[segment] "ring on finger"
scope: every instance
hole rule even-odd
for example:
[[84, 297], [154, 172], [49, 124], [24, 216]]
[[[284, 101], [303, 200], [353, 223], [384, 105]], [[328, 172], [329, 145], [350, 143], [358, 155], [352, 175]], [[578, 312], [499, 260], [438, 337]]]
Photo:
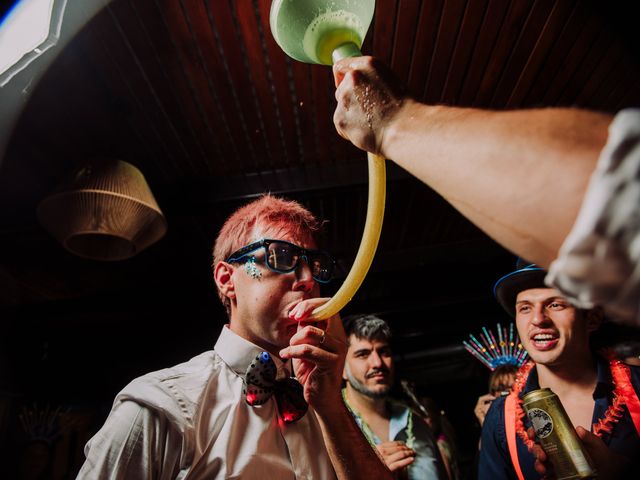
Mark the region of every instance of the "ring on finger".
[[319, 343], [322, 344], [324, 343], [326, 336], [326, 335], [325, 331], [322, 331], [322, 335]]

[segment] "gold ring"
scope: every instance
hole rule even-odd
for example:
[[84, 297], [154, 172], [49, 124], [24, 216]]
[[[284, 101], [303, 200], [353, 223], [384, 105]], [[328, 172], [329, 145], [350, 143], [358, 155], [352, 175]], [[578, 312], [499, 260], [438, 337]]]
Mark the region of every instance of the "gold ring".
[[322, 331], [322, 336], [320, 342], [320, 344], [323, 344], [325, 340], [326, 335], [325, 331]]

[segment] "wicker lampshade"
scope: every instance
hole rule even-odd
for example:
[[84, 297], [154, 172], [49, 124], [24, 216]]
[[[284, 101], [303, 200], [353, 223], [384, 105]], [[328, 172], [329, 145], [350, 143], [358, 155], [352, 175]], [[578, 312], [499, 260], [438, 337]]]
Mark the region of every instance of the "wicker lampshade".
[[166, 233], [167, 223], [142, 173], [135, 166], [120, 160], [94, 160], [77, 172], [71, 180], [41, 202], [38, 207], [37, 212], [40, 223], [49, 232], [69, 251], [81, 257], [98, 260], [122, 260], [133, 256], [158, 240]]

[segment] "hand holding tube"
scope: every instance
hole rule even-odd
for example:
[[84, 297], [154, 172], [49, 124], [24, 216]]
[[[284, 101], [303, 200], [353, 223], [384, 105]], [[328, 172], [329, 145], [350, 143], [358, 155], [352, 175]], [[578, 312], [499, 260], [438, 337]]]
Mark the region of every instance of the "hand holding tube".
[[384, 138], [394, 119], [405, 104], [412, 101], [391, 71], [379, 61], [372, 57], [366, 57], [347, 58], [335, 63], [333, 69], [335, 82], [337, 87], [335, 95], [338, 104], [334, 116], [334, 124], [339, 134], [359, 148], [372, 153], [384, 155]]

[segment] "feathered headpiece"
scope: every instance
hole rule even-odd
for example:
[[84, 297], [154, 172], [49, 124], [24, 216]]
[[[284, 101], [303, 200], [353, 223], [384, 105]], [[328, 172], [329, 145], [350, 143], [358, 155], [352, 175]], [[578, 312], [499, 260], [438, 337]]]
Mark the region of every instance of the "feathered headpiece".
[[482, 326], [482, 333], [479, 335], [481, 342], [472, 334], [469, 335], [469, 342], [463, 340], [463, 344], [468, 351], [492, 371], [502, 365], [513, 365], [517, 367], [521, 366], [525, 361], [528, 355], [519, 340], [518, 334], [514, 330], [514, 324], [510, 323], [507, 336], [507, 329], [497, 324], [498, 341], [491, 330]]

